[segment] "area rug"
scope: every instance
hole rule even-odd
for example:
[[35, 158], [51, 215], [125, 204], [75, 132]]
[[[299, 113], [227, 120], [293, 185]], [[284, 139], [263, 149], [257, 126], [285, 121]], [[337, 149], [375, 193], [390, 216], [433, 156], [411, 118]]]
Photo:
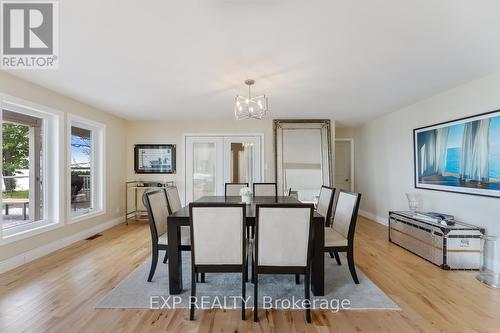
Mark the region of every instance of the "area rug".
[[[241, 274], [225, 273], [221, 274], [215, 273], [206, 274], [206, 283], [197, 283], [197, 298], [190, 299], [190, 277], [191, 265], [189, 252], [183, 252], [183, 292], [179, 295], [169, 295], [168, 272], [168, 265], [159, 262], [152, 282], [147, 282], [150, 265], [150, 259], [146, 260], [97, 304], [95, 308], [145, 308], [149, 309], [168, 308], [187, 308], [192, 300], [198, 308], [238, 308], [242, 302], [241, 293]], [[318, 297], [312, 296], [311, 301], [312, 308], [336, 311], [341, 310], [400, 310], [399, 306], [357, 268], [357, 272], [360, 284], [354, 284], [348, 268], [346, 258], [340, 254], [342, 265], [338, 264], [325, 253], [325, 296]], [[259, 307], [268, 308], [291, 309], [299, 309], [304, 307], [304, 285], [302, 276], [301, 283], [297, 286], [294, 275], [259, 275]], [[247, 282], [246, 287], [247, 296], [244, 300], [247, 307], [253, 307], [253, 283]]]

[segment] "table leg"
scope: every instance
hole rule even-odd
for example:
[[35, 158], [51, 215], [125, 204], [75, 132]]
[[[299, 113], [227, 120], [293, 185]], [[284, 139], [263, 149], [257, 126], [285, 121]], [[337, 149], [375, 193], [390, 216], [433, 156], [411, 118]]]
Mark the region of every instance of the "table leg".
[[320, 219], [315, 219], [313, 225], [313, 247], [312, 262], [311, 273], [312, 291], [315, 296], [324, 296], [324, 285], [325, 281], [324, 277], [325, 273], [324, 264], [325, 266], [324, 259], [324, 233], [325, 223], [323, 218]]
[[169, 294], [180, 294], [183, 288], [182, 281], [182, 253], [180, 250], [180, 241], [181, 237], [180, 232], [180, 228], [177, 224], [167, 222], [168, 251], [168, 265], [169, 273], [168, 271], [169, 281]]
[[7, 204], [5, 204], [5, 215], [9, 215], [9, 205]]
[[24, 203], [23, 206], [23, 220], [26, 220], [27, 218], [27, 203]]

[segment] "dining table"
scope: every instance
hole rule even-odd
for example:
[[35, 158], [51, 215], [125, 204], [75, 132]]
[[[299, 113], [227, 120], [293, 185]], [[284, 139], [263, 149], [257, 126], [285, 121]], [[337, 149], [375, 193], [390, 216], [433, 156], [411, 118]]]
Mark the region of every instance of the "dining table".
[[[189, 204], [168, 216], [167, 221], [169, 288], [170, 295], [180, 294], [183, 290], [182, 277], [183, 273], [182, 268], [181, 241], [181, 226], [190, 226]], [[315, 296], [324, 296], [324, 255], [325, 219], [322, 215], [315, 211], [313, 216], [312, 231], [312, 241], [313, 243], [311, 257], [311, 290]], [[301, 203], [297, 198], [290, 196], [275, 196], [265, 197], [252, 197], [251, 202], [247, 205], [245, 218], [247, 225], [254, 226], [256, 217], [256, 205], [274, 203], [295, 205]], [[240, 196], [203, 196], [194, 202], [223, 203], [243, 203]]]

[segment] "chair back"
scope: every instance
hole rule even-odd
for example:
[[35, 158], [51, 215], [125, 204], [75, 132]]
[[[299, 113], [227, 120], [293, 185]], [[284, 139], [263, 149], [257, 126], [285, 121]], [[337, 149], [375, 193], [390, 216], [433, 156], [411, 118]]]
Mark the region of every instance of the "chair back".
[[143, 202], [147, 210], [148, 214], [148, 221], [150, 228], [153, 241], [157, 241], [160, 236], [164, 234], [167, 230], [167, 218], [169, 214], [166, 191], [163, 187], [162, 189], [152, 191], [148, 191], [143, 194]]
[[272, 196], [276, 197], [277, 195], [277, 184], [275, 183], [254, 183], [253, 186], [253, 195], [256, 196]]
[[329, 226], [331, 217], [333, 204], [335, 193], [335, 188], [329, 187], [323, 185], [320, 190], [319, 198], [317, 204], [316, 211], [324, 217], [326, 225]]
[[335, 211], [332, 226], [332, 228], [345, 237], [349, 240], [353, 239], [361, 195], [360, 193], [350, 192], [341, 190], [338, 197]]
[[246, 204], [199, 203], [191, 203], [189, 206], [190, 211], [191, 243], [192, 261], [194, 265], [241, 265], [244, 261], [246, 254], [245, 214]]
[[294, 205], [286, 204], [258, 204], [256, 207], [257, 213], [256, 217], [255, 252], [256, 264], [260, 266], [308, 267], [311, 249], [311, 237], [314, 206], [311, 204], [298, 204]]
[[177, 187], [175, 186], [170, 186], [166, 188], [167, 200], [170, 214], [172, 214], [182, 208], [182, 206], [180, 198]]
[[240, 191], [241, 189], [249, 186], [249, 184], [247, 183], [225, 183], [225, 196], [240, 196]]

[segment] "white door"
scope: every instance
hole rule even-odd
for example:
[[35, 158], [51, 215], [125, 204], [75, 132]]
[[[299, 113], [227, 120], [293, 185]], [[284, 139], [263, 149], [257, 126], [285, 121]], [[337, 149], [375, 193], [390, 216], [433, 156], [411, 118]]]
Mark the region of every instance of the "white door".
[[186, 136], [185, 145], [185, 178], [185, 200], [186, 204], [199, 199], [204, 196], [224, 195], [225, 182], [248, 182], [250, 186], [255, 182], [261, 182], [262, 168], [263, 163], [261, 155], [261, 136], [250, 135], [248, 136], [222, 136]]
[[186, 204], [205, 196], [224, 195], [223, 152], [223, 137], [210, 137], [186, 137], [186, 168], [185, 172], [186, 178]]
[[351, 141], [344, 141], [336, 140], [335, 145], [335, 187], [338, 189], [343, 189], [348, 191], [352, 191], [351, 183], [352, 185], [351, 164]]
[[224, 183], [248, 183], [251, 188], [254, 182], [261, 182], [261, 165], [261, 137], [257, 136], [224, 136]]

